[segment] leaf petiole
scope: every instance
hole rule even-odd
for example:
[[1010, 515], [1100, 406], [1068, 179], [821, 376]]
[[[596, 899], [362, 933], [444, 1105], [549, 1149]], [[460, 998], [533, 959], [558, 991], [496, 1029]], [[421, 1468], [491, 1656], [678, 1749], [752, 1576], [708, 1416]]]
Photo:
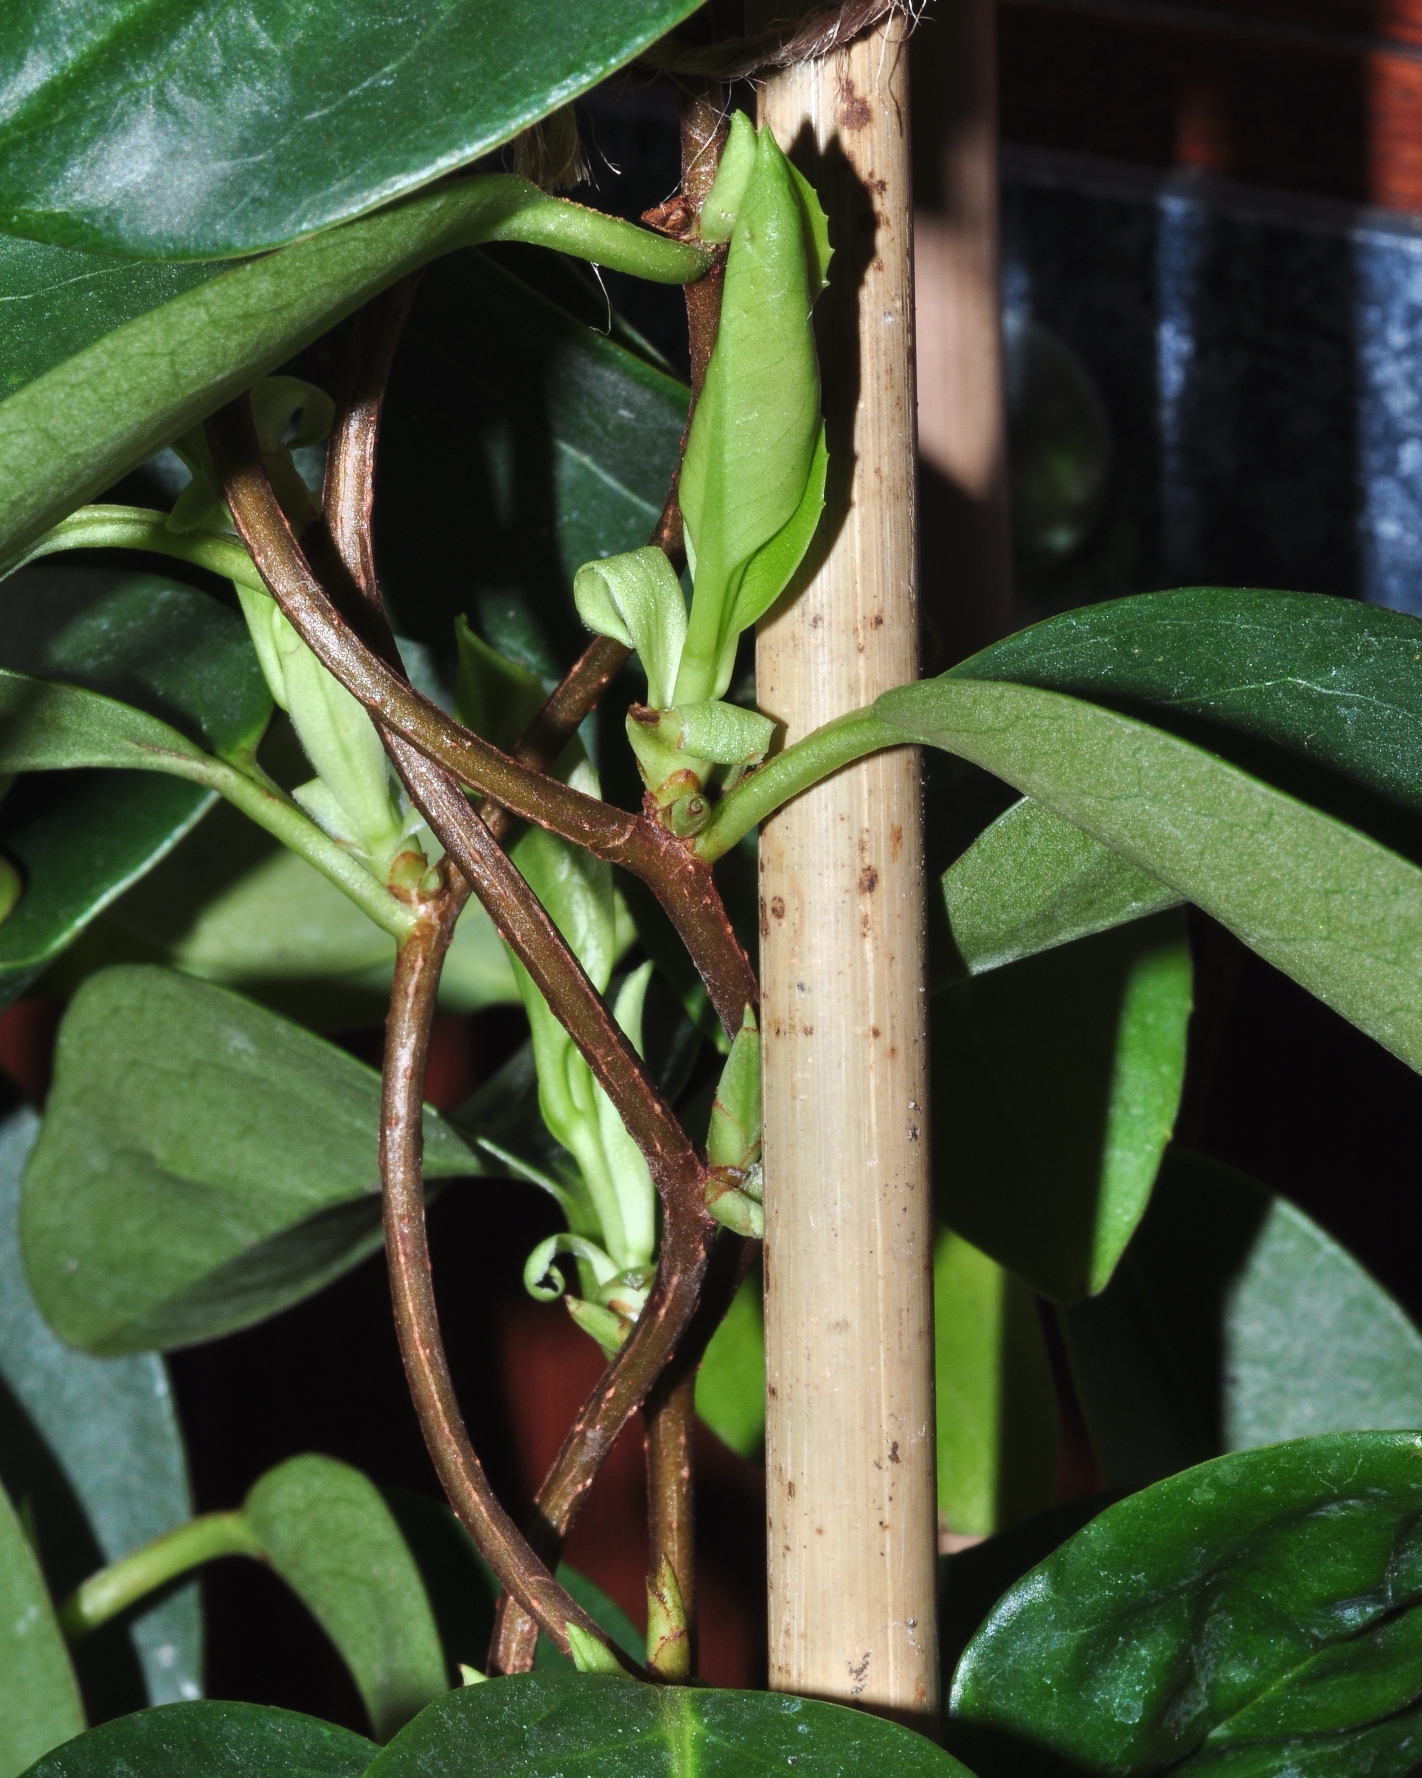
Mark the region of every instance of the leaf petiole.
[[244, 1555], [266, 1562], [267, 1552], [241, 1511], [207, 1513], [181, 1525], [90, 1576], [62, 1603], [58, 1614], [61, 1627], [70, 1643], [75, 1644], [146, 1596], [209, 1561], [223, 1556]]
[[715, 806], [710, 820], [691, 848], [705, 864], [712, 864], [725, 855], [744, 835], [794, 797], [841, 768], [873, 752], [904, 743], [904, 731], [882, 720], [871, 706], [832, 720], [769, 760], [763, 767], [746, 777]]

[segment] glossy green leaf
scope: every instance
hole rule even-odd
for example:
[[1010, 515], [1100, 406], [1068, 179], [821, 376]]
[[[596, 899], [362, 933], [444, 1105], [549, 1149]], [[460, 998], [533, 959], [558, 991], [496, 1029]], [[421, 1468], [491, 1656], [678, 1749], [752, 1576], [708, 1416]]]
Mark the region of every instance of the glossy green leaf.
[[[1382, 802], [1415, 813], [1422, 811], [1422, 692], [1417, 671], [1422, 658], [1422, 623], [1410, 615], [1331, 596], [1229, 588], [1188, 588], [1113, 601], [1062, 614], [994, 645], [953, 670], [955, 677], [1007, 680], [1060, 691], [1141, 717], [1212, 749], [1277, 787], [1372, 831]], [[1389, 842], [1391, 823], [1373, 834]]]
[[575, 13], [541, 0], [455, 0], [435, 11], [371, 11], [326, 4], [293, 9], [263, 0], [236, 13], [216, 0], [168, 0], [157, 8], [131, 0], [101, 0], [71, 17], [32, 1], [14, 6], [0, 27], [0, 63], [27, 69], [0, 113], [0, 227], [11, 233], [83, 248], [101, 247], [154, 258], [221, 257], [269, 248], [369, 210], [472, 160], [607, 76], [694, 9], [695, 0], [599, 0], [597, 7]]
[[618, 268], [678, 282], [704, 263], [701, 255], [642, 230], [541, 194], [512, 176], [491, 175], [447, 183], [432, 192], [237, 267], [172, 298], [69, 357], [0, 402], [0, 564], [12, 561], [49, 527], [402, 276], [432, 258], [480, 239], [521, 239], [593, 255]]
[[393, 369], [384, 412], [374, 526], [383, 585], [401, 630], [448, 659], [454, 621], [465, 614], [487, 643], [550, 686], [589, 641], [574, 608], [571, 581], [584, 562], [644, 546], [660, 514], [678, 457], [690, 393], [684, 386], [559, 309], [481, 252], [465, 252], [432, 265], [423, 279]]
[[1045, 1296], [1067, 1302], [1104, 1289], [1147, 1203], [1182, 1093], [1191, 988], [1190, 960], [1181, 916], [1166, 913], [951, 986], [933, 1002], [935, 1180], [938, 1212], [951, 1227]]
[[93, 771], [24, 776], [0, 805], [0, 850], [18, 866], [25, 890], [9, 918], [0, 927], [0, 1006], [12, 1002], [88, 929], [97, 915], [168, 853], [217, 799], [200, 787], [150, 772]]
[[735, 1778], [796, 1768], [816, 1778], [861, 1778], [864, 1773], [893, 1773], [898, 1778], [963, 1778], [963, 1768], [940, 1749], [908, 1729], [844, 1707], [775, 1694], [646, 1685], [612, 1677], [546, 1673], [501, 1679], [450, 1694], [430, 1707], [383, 1751], [370, 1768], [370, 1778], [543, 1778], [593, 1771], [601, 1778]]
[[1422, 1540], [1422, 1433], [1363, 1433], [1326, 1436], [1215, 1459], [1110, 1507], [1006, 1593], [969, 1645], [954, 1676], [952, 1740], [983, 1778], [1073, 1774], [1219, 1773], [1223, 1777], [1405, 1778], [1422, 1752]]
[[1213, 915], [1252, 948], [1414, 1067], [1422, 1067], [1422, 1005], [1415, 988], [1422, 965], [1422, 871], [1390, 849], [1209, 752], [1147, 723], [1048, 690], [948, 676], [890, 692], [875, 707], [880, 717], [903, 732], [971, 759], [1062, 816]]
[[248, 1494], [242, 1512], [264, 1546], [277, 1573], [293, 1588], [339, 1650], [357, 1685], [377, 1739], [383, 1742], [447, 1688], [444, 1653], [419, 1569], [381, 1492], [359, 1471], [325, 1456], [296, 1456], [263, 1476]]
[[[159, 576], [72, 566], [33, 568], [9, 581], [0, 595], [0, 666], [109, 695], [180, 728], [207, 746], [231, 750], [253, 742], [269, 718], [270, 704], [240, 619], [214, 599]], [[20, 781], [0, 807], [0, 846], [19, 868], [26, 889], [12, 915], [0, 928], [0, 1004], [14, 998], [108, 906], [189, 831], [216, 799], [203, 787], [159, 778], [146, 771]], [[18, 736], [0, 725], [0, 753], [33, 727], [27, 720]], [[47, 694], [63, 710], [76, 708], [72, 693]], [[69, 738], [61, 729], [58, 752], [67, 754]]]
[[1189, 1151], [1170, 1150], [1149, 1209], [1106, 1292], [1063, 1313], [1062, 1323], [1077, 1389], [1106, 1478], [1114, 1487], [1137, 1487], [1216, 1454], [1334, 1431], [1422, 1426], [1422, 1336], [1390, 1295], [1309, 1217], [1247, 1176]]
[[[91, 1572], [188, 1519], [192, 1509], [184, 1448], [165, 1365], [156, 1353], [97, 1360], [58, 1341], [35, 1305], [23, 1267], [19, 1241], [20, 1175], [38, 1132], [39, 1118], [27, 1107], [19, 1107], [0, 1126], [0, 1480], [12, 1499], [23, 1502], [51, 1595], [62, 1599]], [[185, 1588], [92, 1638], [78, 1650], [77, 1661], [91, 1711], [104, 1714], [199, 1696], [202, 1685], [202, 1630], [196, 1588]]]
[[938, 1499], [940, 1520], [955, 1534], [987, 1536], [1023, 1521], [1052, 1505], [1057, 1466], [1058, 1440], [1056, 1396], [1036, 1303], [1026, 1287], [963, 1238], [943, 1229], [934, 1244], [934, 1296]]
[[159, 718], [182, 731], [207, 750], [227, 756], [254, 746], [269, 722], [272, 705], [242, 620], [226, 606], [189, 586], [153, 574], [76, 565], [39, 564], [8, 580], [0, 594], [0, 665], [12, 671], [97, 692]]
[[1073, 825], [1029, 798], [1020, 799], [987, 827], [941, 878], [941, 890], [952, 939], [954, 972], [975, 975], [1176, 905], [1181, 897]]
[[129, 1715], [94, 1729], [48, 1754], [30, 1769], [30, 1778], [195, 1778], [327, 1778], [359, 1778], [377, 1750], [371, 1742], [329, 1722], [271, 1707], [239, 1702], [205, 1701], [170, 1705]]
[[227, 269], [222, 263], [139, 263], [106, 255], [85, 253], [24, 239], [0, 235], [0, 297], [7, 324], [0, 345], [0, 400], [126, 323]]
[[[646, 1640], [622, 1609], [599, 1587], [579, 1571], [564, 1563], [557, 1568], [557, 1579], [584, 1610], [628, 1655], [641, 1664], [646, 1658]], [[540, 1635], [535, 1654], [535, 1669], [539, 1671], [569, 1671], [573, 1664], [545, 1635]]]
[[763, 1447], [765, 1420], [765, 1356], [762, 1282], [758, 1270], [744, 1279], [709, 1343], [695, 1381], [696, 1414], [722, 1441], [743, 1458], [758, 1459]]
[[[190, 1344], [254, 1322], [317, 1290], [375, 1249], [381, 1240], [377, 1151], [379, 1076], [344, 1052], [224, 989], [151, 966], [120, 966], [91, 977], [74, 997], [60, 1030], [54, 1084], [40, 1136], [25, 1175], [21, 1226], [26, 1263], [40, 1309], [65, 1340], [86, 1350], [108, 1353]], [[430, 1179], [480, 1173], [485, 1166], [448, 1123], [426, 1111], [425, 1168]]]
[[482, 1672], [486, 1666], [499, 1587], [494, 1575], [445, 1500], [407, 1489], [394, 1488], [381, 1491], [420, 1575], [444, 1655], [447, 1682], [450, 1686], [461, 1684], [460, 1664]]
[[82, 1731], [85, 1722], [76, 1680], [36, 1558], [9, 1497], [0, 1489], [0, 1778], [15, 1778], [41, 1754]]

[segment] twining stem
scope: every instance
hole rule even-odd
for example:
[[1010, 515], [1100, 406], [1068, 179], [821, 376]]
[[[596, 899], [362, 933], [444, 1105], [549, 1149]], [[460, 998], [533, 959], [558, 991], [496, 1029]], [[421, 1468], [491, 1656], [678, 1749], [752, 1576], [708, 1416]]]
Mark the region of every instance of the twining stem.
[[694, 1672], [696, 1591], [694, 1455], [695, 1396], [696, 1374], [678, 1365], [663, 1372], [643, 1404], [648, 1502], [649, 1571], [656, 1575], [664, 1558], [677, 1578], [692, 1648], [691, 1661]]
[[58, 1617], [63, 1633], [72, 1644], [78, 1642], [145, 1597], [204, 1563], [225, 1556], [242, 1555], [265, 1561], [268, 1553], [240, 1510], [205, 1514], [186, 1522], [90, 1576], [59, 1606]]
[[710, 821], [693, 843], [697, 857], [709, 866], [722, 857], [746, 834], [791, 799], [843, 767], [871, 753], [904, 744], [903, 732], [877, 717], [872, 706], [828, 722], [776, 756], [747, 777], [715, 806]]
[[[649, 1574], [656, 1578], [668, 1564], [678, 1583], [685, 1619], [690, 1671], [696, 1667], [695, 1459], [694, 1446], [696, 1369], [710, 1334], [695, 1340], [696, 1325], [707, 1320], [706, 1286], [696, 1319], [643, 1404], [648, 1510]], [[692, 80], [683, 84], [680, 97], [681, 204], [685, 227], [698, 228], [701, 209], [715, 179], [728, 131], [728, 92], [720, 82]], [[719, 327], [725, 268], [725, 250], [718, 250], [708, 273], [684, 287], [692, 395], [680, 448], [683, 454]], [[655, 538], [679, 566], [685, 553], [679, 497], [680, 457]], [[717, 1302], [714, 1322], [718, 1323], [727, 1304]]]
[[537, 1558], [497, 1498], [470, 1441], [457, 1402], [440, 1332], [432, 1281], [425, 1215], [422, 1159], [424, 1083], [429, 1036], [442, 962], [468, 889], [452, 883], [429, 908], [397, 955], [386, 1040], [380, 1139], [386, 1247], [397, 1334], [412, 1397], [435, 1469], [454, 1509], [504, 1587], [567, 1654], [569, 1622], [609, 1647], [607, 1636], [570, 1597]]
[[252, 426], [249, 406], [243, 397], [208, 422], [208, 436], [238, 529], [267, 586], [299, 634], [323, 664], [382, 723], [470, 788], [493, 798], [514, 815], [544, 827], [641, 877], [656, 893], [688, 947], [729, 1035], [737, 1031], [746, 1002], [758, 1003], [754, 974], [726, 916], [708, 868], [658, 823], [625, 812], [526, 767], [461, 726], [418, 692], [346, 623], [313, 572], [272, 492]]
[[[698, 1164], [690, 1191], [664, 1197], [667, 1230], [656, 1285], [630, 1340], [610, 1366], [569, 1433], [551, 1476], [566, 1506], [563, 1529], [621, 1429], [655, 1379], [697, 1309], [702, 1272], [712, 1236], [703, 1213], [704, 1183]], [[384, 610], [372, 557], [361, 535], [368, 523], [383, 380], [404, 315], [403, 305], [392, 299], [356, 338], [328, 455], [327, 512], [333, 551], [370, 612], [383, 623]], [[451, 779], [406, 742], [386, 732], [386, 744], [411, 793], [445, 843], [451, 858], [474, 884], [502, 929], [496, 897], [532, 894]], [[547, 735], [561, 719], [572, 728], [601, 689], [590, 649], [533, 725]], [[520, 1666], [530, 1665], [538, 1626], [526, 1609], [504, 1614], [522, 1628], [528, 1646]], [[428, 1433], [443, 1441], [447, 1461], [457, 1464], [459, 1452], [447, 1444], [447, 1427], [421, 1414]], [[504, 1599], [524, 1603], [511, 1587]], [[536, 1524], [552, 1529], [541, 1515]]]

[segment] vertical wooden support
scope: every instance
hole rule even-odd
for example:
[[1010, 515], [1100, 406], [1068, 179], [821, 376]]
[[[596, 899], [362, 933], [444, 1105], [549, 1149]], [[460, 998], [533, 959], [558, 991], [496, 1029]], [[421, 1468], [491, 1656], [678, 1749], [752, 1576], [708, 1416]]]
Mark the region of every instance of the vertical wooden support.
[[[918, 754], [906, 748], [867, 760], [802, 796], [771, 820], [761, 838], [761, 951], [764, 1017], [770, 1675], [771, 1687], [854, 1703], [931, 1728], [938, 1712], [929, 1147], [927, 1120], [921, 809]], [[906, 30], [898, 17], [847, 48], [768, 80], [759, 116], [816, 185], [829, 214], [836, 261], [816, 318], [831, 458], [831, 509], [819, 539], [833, 539], [811, 582], [762, 625], [756, 675], [760, 707], [785, 723], [791, 740], [917, 675], [914, 473], [915, 430]]]

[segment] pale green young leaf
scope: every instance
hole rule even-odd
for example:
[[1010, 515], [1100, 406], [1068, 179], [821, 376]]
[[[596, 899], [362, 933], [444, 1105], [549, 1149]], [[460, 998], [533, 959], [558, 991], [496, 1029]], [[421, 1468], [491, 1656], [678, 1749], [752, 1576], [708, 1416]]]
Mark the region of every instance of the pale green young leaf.
[[1022, 1283], [961, 1237], [940, 1229], [934, 1249], [934, 1304], [938, 1499], [940, 1519], [957, 1535], [987, 1536], [1009, 1528], [1052, 1505], [1059, 1452], [1056, 1395], [1034, 1295]]
[[505, 751], [513, 751], [529, 723], [546, 701], [547, 692], [540, 678], [525, 667], [489, 646], [471, 627], [463, 614], [454, 620], [458, 660], [456, 691], [456, 712], [467, 727]]
[[647, 705], [658, 710], [670, 705], [687, 631], [687, 611], [680, 584], [663, 550], [646, 547], [588, 563], [579, 569], [574, 581], [574, 599], [580, 616], [589, 628], [636, 650], [648, 679]]
[[1036, 687], [948, 677], [890, 692], [874, 706], [878, 717], [902, 732], [981, 764], [1217, 918], [1248, 945], [1415, 1068], [1422, 1068], [1422, 1005], [1414, 987], [1422, 969], [1422, 870], [1397, 853], [1192, 743], [1131, 717]]
[[757, 1459], [763, 1446], [765, 1419], [765, 1363], [762, 1283], [758, 1268], [742, 1282], [727, 1312], [713, 1335], [696, 1376], [695, 1397], [698, 1417], [731, 1449], [746, 1458]]
[[710, 191], [704, 200], [700, 214], [700, 233], [703, 240], [719, 243], [730, 239], [751, 178], [757, 151], [757, 138], [754, 126], [746, 112], [738, 110], [731, 115], [728, 132]]
[[[60, 1027], [54, 1083], [41, 1133], [25, 1172], [21, 1223], [26, 1265], [39, 1306], [62, 1338], [86, 1351], [110, 1353], [187, 1345], [253, 1323], [312, 1293], [374, 1251], [381, 1239], [378, 1157], [380, 1076], [339, 1049], [224, 989], [155, 967], [134, 965], [105, 970], [82, 985]], [[488, 1164], [436, 1112], [425, 1112], [425, 1172], [432, 1180], [489, 1171]]]
[[825, 429], [821, 424], [800, 504], [781, 529], [752, 555], [742, 576], [724, 646], [731, 646], [735, 637], [761, 619], [789, 584], [811, 545], [824, 509], [828, 459]]
[[359, 1690], [377, 1740], [385, 1741], [448, 1687], [441, 1642], [420, 1571], [392, 1512], [372, 1482], [357, 1469], [321, 1455], [296, 1456], [262, 1476], [246, 1497], [242, 1512], [264, 1547], [274, 1569], [297, 1594], [339, 1650]]
[[740, 1030], [736, 1034], [718, 1084], [712, 1106], [706, 1146], [708, 1162], [713, 1166], [747, 1170], [760, 1156], [762, 1136], [761, 1071], [761, 1039], [753, 1008], [746, 1006]]
[[759, 133], [754, 168], [737, 216], [727, 260], [720, 325], [687, 443], [679, 491], [696, 585], [675, 702], [692, 703], [723, 695], [730, 678], [727, 644], [737, 596], [747, 564], [801, 509], [820, 431], [819, 377], [810, 322], [810, 296], [801, 208], [789, 166], [768, 128]]

